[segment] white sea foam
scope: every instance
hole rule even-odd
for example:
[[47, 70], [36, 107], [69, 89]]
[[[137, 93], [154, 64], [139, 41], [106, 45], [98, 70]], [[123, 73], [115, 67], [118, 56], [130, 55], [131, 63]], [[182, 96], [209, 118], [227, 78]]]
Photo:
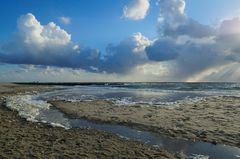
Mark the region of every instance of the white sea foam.
[[124, 106], [128, 105], [129, 106], [134, 105], [137, 103], [131, 100], [133, 99], [130, 97], [123, 97], [123, 98], [115, 100], [114, 99], [110, 99], [110, 102], [112, 100], [115, 102], [113, 103], [119, 106]]
[[[36, 95], [15, 95], [17, 96], [12, 96], [7, 98], [6, 101], [6, 106], [12, 110], [17, 111], [20, 117], [24, 118], [28, 121], [34, 122], [38, 122], [47, 123], [53, 126], [54, 127], [62, 127], [66, 129], [69, 129], [70, 127], [68, 120], [63, 117], [62, 116], [62, 115], [57, 112], [54, 112], [50, 110], [50, 104], [43, 100], [39, 100]], [[46, 116], [47, 113], [48, 115], [48, 112], [51, 112], [50, 117]]]
[[192, 154], [192, 155], [187, 157], [187, 159], [209, 159], [209, 156], [202, 155], [196, 154]]
[[36, 96], [32, 95], [15, 95], [17, 96], [12, 96], [7, 98], [6, 102], [6, 106], [11, 109], [17, 111], [18, 111], [19, 116], [23, 117], [24, 118], [29, 121], [37, 122], [38, 121], [36, 118], [40, 113], [41, 110], [45, 110], [49, 109], [50, 106], [51, 105], [46, 102], [41, 100], [36, 100]]
[[72, 127], [68, 126], [58, 123], [50, 122], [50, 126], [51, 125], [54, 127], [61, 127], [66, 129], [70, 129]]

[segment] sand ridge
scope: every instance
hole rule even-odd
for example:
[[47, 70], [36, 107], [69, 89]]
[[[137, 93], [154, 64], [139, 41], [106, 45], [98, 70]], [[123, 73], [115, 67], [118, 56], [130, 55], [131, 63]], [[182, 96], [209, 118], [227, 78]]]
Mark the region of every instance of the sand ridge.
[[225, 144], [240, 147], [240, 98], [230, 97], [216, 97], [214, 98], [208, 98], [207, 100], [196, 103], [184, 103], [172, 109], [156, 106], [143, 106], [139, 105], [131, 106], [117, 106], [108, 101], [75, 102], [59, 101], [50, 101], [51, 104], [59, 109], [70, 117], [75, 118], [82, 118], [94, 121], [121, 124], [144, 130], [160, 133], [171, 137], [205, 141], [215, 144]]

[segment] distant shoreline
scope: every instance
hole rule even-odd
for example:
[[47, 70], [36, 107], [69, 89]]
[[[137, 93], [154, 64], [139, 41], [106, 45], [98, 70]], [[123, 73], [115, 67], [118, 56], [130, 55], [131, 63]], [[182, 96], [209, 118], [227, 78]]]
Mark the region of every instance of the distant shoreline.
[[84, 85], [82, 86], [96, 85], [100, 86], [109, 85], [113, 86], [116, 85], [133, 84], [141, 84], [145, 83], [150, 84], [176, 84], [180, 83], [193, 84], [240, 84], [240, 82], [12, 82], [13, 84], [26, 85], [60, 85], [67, 86]]

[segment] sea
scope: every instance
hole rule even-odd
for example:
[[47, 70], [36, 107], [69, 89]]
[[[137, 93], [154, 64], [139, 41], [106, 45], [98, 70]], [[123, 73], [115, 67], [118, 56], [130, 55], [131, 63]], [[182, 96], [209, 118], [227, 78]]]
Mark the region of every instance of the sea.
[[171, 152], [177, 152], [182, 153], [187, 156], [184, 158], [203, 159], [222, 159], [231, 158], [236, 159], [240, 158], [240, 149], [236, 147], [221, 145], [211, 145], [213, 144], [197, 141], [195, 142], [178, 139], [174, 139], [159, 135], [151, 132], [138, 130], [122, 125], [95, 123], [91, 121], [80, 119], [69, 119], [64, 114], [53, 107], [46, 101], [51, 100], [63, 100], [73, 102], [86, 101], [105, 100], [110, 101], [117, 106], [129, 106], [133, 105], [152, 106], [166, 107], [173, 108], [184, 103], [197, 102], [204, 100], [209, 97], [215, 97], [228, 96], [240, 98], [240, 83], [174, 83], [170, 82], [160, 83], [131, 83], [125, 82], [127, 83], [27, 83], [33, 85], [49, 85], [56, 87], [55, 90], [47, 92], [38, 92], [21, 95], [12, 96], [7, 99], [7, 107], [14, 110], [18, 111], [19, 115], [29, 121], [34, 122], [40, 122], [48, 124], [52, 126], [62, 127], [66, 129], [77, 128], [89, 128], [116, 134], [127, 139], [140, 141], [154, 146], [163, 148]]
[[201, 100], [204, 100], [204, 98], [212, 96], [229, 96], [240, 97], [240, 83], [65, 83], [59, 85], [64, 89], [42, 94], [41, 96], [43, 99], [48, 100], [53, 98], [56, 99], [70, 101], [84, 101], [105, 100], [110, 101], [118, 105], [134, 105], [139, 104], [165, 106], [173, 106], [179, 103], [184, 102], [189, 102]]

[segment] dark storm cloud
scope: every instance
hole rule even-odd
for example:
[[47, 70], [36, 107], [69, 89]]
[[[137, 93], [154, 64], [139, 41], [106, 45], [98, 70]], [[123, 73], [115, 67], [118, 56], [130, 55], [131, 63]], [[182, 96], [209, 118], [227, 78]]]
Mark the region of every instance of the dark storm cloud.
[[178, 55], [178, 48], [175, 42], [172, 40], [168, 38], [169, 39], [160, 39], [156, 41], [150, 46], [146, 48], [146, 52], [148, 56], [149, 60], [156, 61], [165, 61], [169, 60], [176, 59]]

